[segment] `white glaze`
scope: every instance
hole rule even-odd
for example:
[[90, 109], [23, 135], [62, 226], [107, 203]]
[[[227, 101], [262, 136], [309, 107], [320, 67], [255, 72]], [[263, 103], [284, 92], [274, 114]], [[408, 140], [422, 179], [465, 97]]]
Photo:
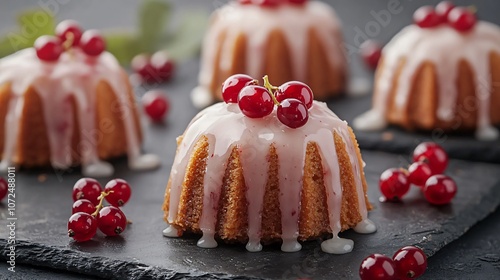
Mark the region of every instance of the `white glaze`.
[[[305, 151], [308, 143], [312, 142], [316, 143], [322, 158], [325, 186], [327, 192], [330, 227], [334, 235], [333, 239], [325, 244], [339, 243], [337, 235], [341, 229], [340, 217], [342, 196], [342, 188], [340, 178], [340, 170], [333, 135], [334, 131], [341, 137], [346, 146], [354, 175], [361, 217], [366, 220], [367, 211], [362, 182], [362, 163], [358, 160], [355, 144], [349, 134], [347, 123], [339, 119], [324, 103], [315, 101], [309, 112], [309, 119], [306, 125], [298, 129], [291, 129], [282, 124], [276, 117], [276, 109], [270, 115], [260, 119], [252, 119], [244, 116], [240, 111], [237, 104], [218, 103], [202, 111], [191, 121], [183, 135], [171, 171], [171, 182], [168, 220], [171, 225], [176, 220], [186, 169], [194, 146], [202, 136], [208, 137], [208, 153], [207, 164], [204, 180], [204, 191], [202, 215], [199, 223], [204, 236], [198, 242], [199, 246], [212, 248], [216, 246], [215, 235], [220, 188], [230, 154], [235, 146], [239, 153], [247, 190], [246, 197], [248, 204], [248, 233], [249, 241], [246, 247], [249, 251], [259, 251], [263, 248], [260, 242], [262, 208], [268, 171], [268, 158], [270, 148], [273, 144], [278, 155], [281, 218], [282, 228], [282, 250], [288, 252], [299, 251], [301, 247], [297, 240], [299, 234], [298, 223], [300, 208], [300, 198], [303, 182], [303, 173], [305, 161]], [[330, 247], [329, 251], [339, 251]]]
[[[322, 43], [327, 55], [327, 62], [333, 69], [344, 69], [345, 61], [341, 48], [344, 44], [340, 40], [341, 25], [333, 9], [327, 4], [317, 1], [310, 1], [304, 5], [281, 5], [275, 8], [264, 8], [258, 5], [241, 5], [235, 1], [214, 12], [209, 29], [204, 39], [202, 53], [201, 70], [199, 76], [199, 83], [201, 87], [209, 89], [216, 70], [229, 71], [234, 57], [235, 42], [240, 34], [244, 34], [246, 38], [246, 57], [241, 59], [245, 59], [246, 63], [245, 73], [255, 77], [262, 77], [266, 53], [266, 42], [273, 31], [278, 30], [282, 32], [290, 53], [294, 80], [306, 80], [307, 73], [306, 68], [309, 30], [314, 29]], [[226, 37], [222, 43], [222, 48], [220, 60], [216, 61], [218, 42], [224, 32]]]
[[171, 237], [176, 238], [174, 237], [179, 237], [179, 233], [178, 229], [174, 226], [169, 224], [167, 228], [163, 230], [163, 235], [166, 237]]
[[[437, 115], [438, 119], [445, 121], [453, 120], [458, 92], [456, 85], [456, 81], [458, 74], [458, 67], [461, 60], [465, 60], [471, 68], [474, 77], [478, 107], [477, 138], [485, 140], [489, 140], [498, 138], [498, 132], [492, 125], [490, 119], [490, 110], [491, 80], [489, 56], [492, 52], [500, 54], [500, 28], [493, 24], [481, 21], [470, 32], [461, 33], [446, 25], [428, 29], [422, 29], [415, 25], [411, 25], [405, 28], [393, 38], [383, 50], [383, 67], [379, 69], [379, 77], [375, 86], [376, 95], [373, 109], [358, 117], [354, 122], [354, 127], [361, 130], [379, 130], [387, 125], [385, 114], [388, 101], [389, 93], [394, 83], [397, 83], [395, 101], [396, 107], [403, 108], [409, 106], [408, 99], [415, 76], [421, 65], [425, 62], [432, 62], [436, 70], [438, 91], [438, 104]], [[402, 58], [406, 60], [403, 69], [395, 82], [398, 66]]]
[[343, 254], [348, 253], [352, 251], [354, 247], [354, 243], [353, 241], [349, 239], [340, 238], [337, 236], [335, 236], [331, 239], [326, 240], [321, 243], [322, 252], [323, 251], [332, 254]]
[[368, 219], [365, 219], [360, 222], [353, 228], [357, 233], [366, 234], [373, 233], [377, 230], [376, 226], [372, 221]]
[[63, 53], [57, 62], [51, 63], [40, 61], [37, 57], [34, 49], [30, 48], [19, 52], [0, 60], [0, 85], [10, 82], [12, 95], [7, 114], [5, 124], [10, 130], [5, 139], [4, 155], [0, 167], [11, 165], [15, 157], [16, 145], [25, 93], [29, 87], [33, 87], [41, 98], [50, 148], [52, 166], [63, 169], [67, 168], [73, 164], [71, 154], [71, 138], [74, 125], [73, 118], [73, 109], [70, 102], [70, 97], [74, 97], [77, 108], [79, 126], [81, 130], [81, 139], [79, 144], [81, 148], [83, 172], [85, 176], [110, 176], [113, 172], [113, 168], [110, 164], [100, 161], [97, 152], [95, 118], [96, 86], [101, 81], [107, 82], [116, 95], [118, 104], [123, 113], [123, 120], [128, 148], [129, 166], [133, 169], [142, 169], [156, 167], [159, 163], [159, 159], [155, 156], [142, 156], [138, 137], [129, 100], [126, 77], [116, 59], [109, 53], [105, 52], [96, 58], [88, 57], [80, 49], [74, 49], [70, 52]]

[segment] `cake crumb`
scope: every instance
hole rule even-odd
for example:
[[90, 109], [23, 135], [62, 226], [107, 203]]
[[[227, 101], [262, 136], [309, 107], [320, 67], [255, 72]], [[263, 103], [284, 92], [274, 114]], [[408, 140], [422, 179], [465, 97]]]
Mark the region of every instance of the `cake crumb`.
[[383, 133], [382, 134], [382, 140], [385, 141], [390, 141], [394, 139], [394, 137], [393, 133], [389, 132], [385, 132]]
[[37, 180], [40, 182], [45, 182], [47, 179], [47, 175], [45, 174], [40, 174], [39, 176], [38, 174]]

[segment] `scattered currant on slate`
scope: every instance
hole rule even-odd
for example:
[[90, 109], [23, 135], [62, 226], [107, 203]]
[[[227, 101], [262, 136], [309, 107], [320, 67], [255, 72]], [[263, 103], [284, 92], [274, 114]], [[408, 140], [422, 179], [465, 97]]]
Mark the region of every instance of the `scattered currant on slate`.
[[2, 177], [0, 177], [0, 201], [4, 199], [7, 195], [8, 191], [8, 184], [6, 180]]
[[[98, 229], [107, 236], [115, 236], [121, 234], [126, 228], [128, 221], [125, 215], [120, 209], [130, 198], [131, 194], [131, 189], [129, 184], [123, 179], [113, 179], [107, 183], [103, 192], [100, 185], [95, 179], [87, 178], [81, 178], [75, 185], [73, 191], [73, 198], [75, 201], [72, 208], [72, 215], [69, 219], [68, 224], [68, 236], [79, 242], [87, 241], [93, 238], [96, 234]], [[106, 200], [113, 206], [103, 206], [104, 200]]]
[[55, 31], [55, 36], [45, 35], [36, 39], [34, 46], [37, 56], [41, 61], [48, 62], [56, 62], [65, 51], [72, 51], [73, 48], [79, 48], [87, 55], [91, 57], [98, 56], [105, 51], [106, 47], [105, 41], [101, 35], [97, 30], [90, 30], [83, 32], [81, 28], [77, 22], [72, 20], [65, 20], [58, 24]]
[[380, 44], [372, 40], [367, 40], [360, 45], [360, 52], [365, 64], [366, 65], [371, 69], [376, 69], [377, 66], [382, 54], [382, 48]]
[[142, 81], [148, 83], [159, 83], [169, 81], [173, 75], [175, 70], [175, 63], [168, 55], [165, 51], [158, 51], [152, 55], [144, 54], [139, 54], [133, 58], [131, 64], [132, 70], [140, 76]]
[[227, 103], [237, 103], [242, 113], [249, 118], [262, 118], [271, 114], [277, 105], [276, 115], [279, 121], [290, 128], [296, 128], [301, 127], [307, 123], [309, 116], [308, 110], [312, 107], [314, 98], [313, 93], [309, 86], [301, 82], [295, 81], [288, 82], [278, 87], [272, 85], [266, 75], [263, 79], [264, 81], [264, 86], [259, 86], [258, 81], [248, 75], [236, 74], [226, 79], [222, 86], [222, 94], [223, 100]]
[[398, 250], [394, 255], [392, 259], [386, 255], [380, 254], [373, 254], [365, 258], [360, 265], [359, 273], [361, 280], [398, 280], [415, 279], [423, 275], [427, 267], [427, 257], [423, 251], [419, 248], [414, 246], [407, 246]]
[[431, 142], [423, 142], [416, 147], [413, 153], [413, 162], [407, 169], [401, 168], [391, 168], [383, 172], [381, 175], [379, 183], [380, 190], [386, 200], [400, 200], [408, 191], [411, 184], [421, 188], [427, 201], [432, 204], [437, 205], [444, 205], [450, 203], [456, 194], [457, 190], [456, 184], [452, 178], [441, 174], [446, 170], [448, 163], [448, 156], [442, 147], [435, 143]]
[[433, 28], [443, 24], [448, 24], [456, 30], [460, 32], [466, 32], [472, 29], [478, 21], [475, 12], [471, 8], [463, 7], [455, 7], [450, 1], [441, 1], [435, 8], [431, 6], [424, 6], [416, 10], [413, 16], [414, 23], [423, 28]]
[[164, 92], [157, 90], [153, 90], [147, 92], [141, 99], [144, 109], [144, 110], [151, 120], [155, 122], [161, 122], [167, 114], [170, 107], [169, 102], [167, 96]]

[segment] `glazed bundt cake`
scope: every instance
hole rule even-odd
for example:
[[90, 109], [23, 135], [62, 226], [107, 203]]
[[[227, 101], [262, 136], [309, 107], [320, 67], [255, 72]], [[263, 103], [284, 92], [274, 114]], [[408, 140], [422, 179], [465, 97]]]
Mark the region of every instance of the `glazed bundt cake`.
[[362, 130], [376, 130], [384, 128], [389, 124], [397, 125], [409, 130], [427, 130], [440, 129], [444, 131], [475, 131], [478, 139], [490, 140], [498, 138], [498, 131], [494, 126], [500, 124], [500, 111], [496, 108], [500, 107], [500, 27], [487, 22], [479, 21], [467, 31], [459, 30], [450, 24], [443, 24], [430, 28], [423, 28], [415, 24], [408, 26], [393, 38], [383, 50], [382, 58], [376, 71], [373, 102], [373, 109], [354, 120], [354, 128]]
[[322, 102], [312, 101], [306, 124], [296, 129], [287, 127], [279, 116], [279, 107], [263, 118], [247, 117], [241, 108], [242, 90], [237, 104], [217, 103], [200, 112], [190, 123], [182, 136], [177, 139], [178, 147], [166, 190], [163, 208], [164, 218], [170, 226], [163, 233], [170, 237], [179, 237], [185, 232], [199, 233], [203, 235], [197, 244], [202, 247], [217, 247], [216, 238], [228, 242], [247, 243], [246, 248], [250, 251], [260, 251], [263, 244], [282, 241], [282, 251], [299, 251], [302, 247], [296, 240], [307, 240], [329, 236], [333, 238], [323, 242], [322, 249], [330, 253], [345, 253], [352, 250], [353, 242], [336, 236], [339, 232], [351, 228], [359, 232], [367, 233], [375, 231], [376, 227], [367, 217], [367, 211], [371, 209], [366, 193], [367, 187], [363, 170], [364, 164], [354, 135], [346, 122], [341, 120]]
[[61, 170], [81, 163], [83, 173], [90, 176], [100, 176], [111, 175], [113, 167], [102, 160], [128, 154], [130, 168], [138, 169], [155, 167], [159, 160], [154, 155], [141, 155], [141, 127], [133, 93], [126, 73], [120, 66], [114, 56], [105, 51], [97, 55], [90, 56], [81, 48], [75, 47], [61, 53], [56, 52], [57, 46], [50, 37], [43, 47], [52, 47], [51, 53], [34, 48], [25, 49], [0, 60], [0, 149], [2, 161], [0, 165], [4, 169], [8, 166], [16, 165], [25, 167], [50, 166]]
[[278, 83], [283, 83], [290, 80], [297, 80], [307, 83], [313, 90], [317, 99], [324, 99], [342, 92], [345, 85], [347, 67], [343, 50], [343, 43], [340, 23], [332, 8], [324, 3], [316, 1], [305, 1], [301, 4], [296, 4], [283, 0], [281, 4], [274, 5], [241, 3], [250, 1], [233, 1], [214, 12], [202, 48], [201, 70], [199, 76], [199, 86], [193, 92], [192, 97], [195, 104], [200, 96], [209, 95], [218, 100], [222, 100], [220, 95], [221, 83], [228, 77], [237, 73], [243, 73], [256, 77], [261, 77], [266, 73]]

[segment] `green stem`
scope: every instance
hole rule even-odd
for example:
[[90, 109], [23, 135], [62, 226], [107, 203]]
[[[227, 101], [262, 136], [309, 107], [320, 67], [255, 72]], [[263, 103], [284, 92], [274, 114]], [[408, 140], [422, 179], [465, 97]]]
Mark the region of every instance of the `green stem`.
[[279, 87], [274, 86], [270, 83], [268, 75], [265, 75], [263, 78], [264, 82], [264, 86], [269, 92], [272, 98], [274, 103], [278, 106], [281, 104], [277, 101], [277, 100], [274, 93], [278, 88]]

